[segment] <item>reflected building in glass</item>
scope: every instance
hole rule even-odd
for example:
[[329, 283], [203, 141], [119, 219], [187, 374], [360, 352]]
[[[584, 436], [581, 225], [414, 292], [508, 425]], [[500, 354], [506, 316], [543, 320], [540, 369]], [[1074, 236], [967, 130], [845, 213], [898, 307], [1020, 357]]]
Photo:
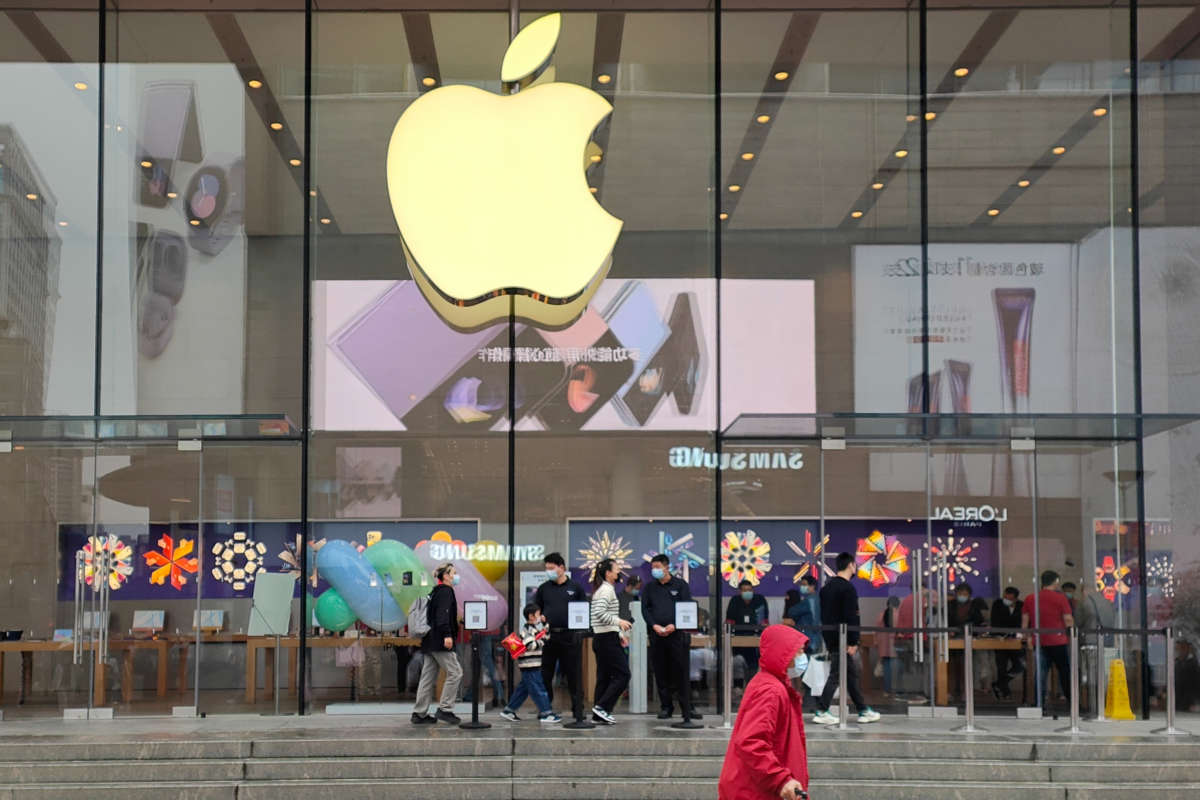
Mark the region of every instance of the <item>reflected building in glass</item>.
[[[1200, 161], [1192, 144], [1200, 101], [1199, 15], [1188, 3], [757, 3], [475, 4], [227, 2], [217, 11], [160, 0], [104, 12], [32, 3], [0, 14], [0, 269], [0, 546], [3, 712], [17, 718], [92, 705], [135, 716], [177, 707], [257, 713], [274, 703], [274, 634], [280, 634], [281, 704], [307, 713], [364, 700], [410, 704], [419, 670], [405, 615], [445, 559], [463, 574], [459, 600], [484, 601], [493, 642], [510, 633], [556, 552], [582, 584], [602, 559], [650, 581], [650, 559], [661, 552], [700, 604], [688, 675], [699, 706], [716, 712], [726, 671], [741, 683], [755, 659], [721, 660], [726, 611], [744, 579], [767, 601], [767, 622], [788, 619], [789, 594], [808, 577], [825, 582], [840, 551], [853, 553], [864, 626], [938, 627], [955, 619], [955, 587], [966, 583], [987, 622], [1008, 587], [1028, 599], [1048, 569], [1074, 585], [1086, 714], [1098, 715], [1118, 658], [1136, 715], [1161, 714], [1167, 658], [1187, 658], [1200, 641], [1164, 652], [1163, 626], [1193, 631], [1200, 562], [1195, 491], [1200, 453]], [[553, 125], [483, 111], [440, 132], [439, 145], [488, 120], [497, 130], [458, 164], [419, 163], [426, 185], [388, 184], [389, 143], [410, 109], [456, 95], [508, 109], [542, 89], [500, 79], [509, 39], [550, 11], [563, 12], [550, 80], [612, 106], [592, 133], [567, 143], [570, 193], [535, 195], [487, 176], [530, 155], [514, 144]], [[606, 273], [583, 310], [564, 321], [517, 311], [466, 324], [455, 308], [562, 294], [506, 284], [480, 297], [454, 297], [456, 269], [477, 278], [554, 240], [569, 263], [589, 234], [586, 213], [551, 236], [538, 229], [550, 209], [598, 207], [622, 223]], [[870, 632], [860, 655], [870, 704], [886, 712], [963, 702], [963, 688], [948, 672], [961, 638]], [[993, 630], [975, 669], [979, 706], [996, 715], [1040, 705], [1038, 657], [1008, 630]], [[432, 244], [397, 220], [428, 199], [458, 194]], [[653, 711], [655, 685], [635, 657], [634, 689], [617, 713]], [[500, 648], [484, 657], [488, 685], [511, 687], [511, 660]], [[409, 263], [427, 253], [473, 253], [445, 274]], [[107, 653], [73, 659], [74, 643], [93, 640], [107, 630]], [[895, 658], [886, 688], [873, 667]]]

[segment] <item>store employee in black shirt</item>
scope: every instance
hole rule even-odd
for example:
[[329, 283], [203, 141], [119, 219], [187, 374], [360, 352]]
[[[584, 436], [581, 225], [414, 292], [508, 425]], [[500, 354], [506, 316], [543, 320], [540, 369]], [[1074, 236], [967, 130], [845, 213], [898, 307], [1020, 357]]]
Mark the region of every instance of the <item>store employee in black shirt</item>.
[[568, 603], [588, 600], [583, 587], [569, 576], [562, 555], [556, 552], [547, 555], [544, 561], [548, 578], [536, 591], [534, 602], [540, 607], [550, 629], [550, 636], [543, 649], [541, 668], [543, 679], [549, 699], [553, 703], [554, 676], [559, 663], [566, 674], [568, 687], [571, 693], [573, 714], [576, 721], [583, 720], [583, 707], [579, 681], [582, 631], [568, 629]]
[[669, 719], [673, 713], [672, 698], [677, 695], [684, 721], [700, 719], [691, 707], [689, 675], [690, 633], [675, 629], [676, 602], [692, 600], [688, 584], [680, 578], [671, 575], [669, 557], [661, 553], [651, 559], [652, 579], [642, 591], [642, 615], [650, 630], [649, 652], [654, 672], [660, 703], [659, 719]]

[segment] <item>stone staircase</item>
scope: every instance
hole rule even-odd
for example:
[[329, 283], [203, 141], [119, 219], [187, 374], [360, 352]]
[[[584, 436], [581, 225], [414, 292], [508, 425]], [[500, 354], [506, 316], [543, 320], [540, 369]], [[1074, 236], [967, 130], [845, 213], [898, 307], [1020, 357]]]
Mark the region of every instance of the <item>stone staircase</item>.
[[[130, 740], [95, 736], [9, 737], [0, 745], [0, 800], [122, 799], [237, 800], [372, 800], [376, 798], [416, 798], [420, 800], [639, 800], [717, 800], [716, 783], [726, 746], [725, 732], [713, 729], [687, 733], [645, 726], [622, 737], [617, 729], [590, 733], [523, 731], [531, 738], [514, 738], [511, 730], [498, 728], [476, 735], [442, 727], [417, 737], [402, 724], [390, 738], [375, 729], [362, 738], [349, 731], [287, 731], [230, 739], [161, 734]], [[1124, 800], [1133, 791], [1158, 800], [1200, 799], [1200, 744], [1147, 739], [1019, 738], [1011, 736], [918, 736], [881, 731], [849, 736], [818, 729], [809, 734], [813, 800], [1001, 800]]]

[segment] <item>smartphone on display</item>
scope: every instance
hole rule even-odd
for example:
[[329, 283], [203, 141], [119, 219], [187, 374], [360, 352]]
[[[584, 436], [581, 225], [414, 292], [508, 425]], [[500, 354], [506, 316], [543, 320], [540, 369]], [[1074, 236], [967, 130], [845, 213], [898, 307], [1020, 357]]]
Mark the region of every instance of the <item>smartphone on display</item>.
[[685, 292], [676, 295], [668, 321], [670, 332], [667, 341], [640, 373], [630, 388], [621, 396], [617, 409], [632, 425], [645, 426], [665, 396], [672, 396], [680, 414], [691, 414], [703, 372], [694, 293]]
[[641, 424], [622, 400], [654, 360], [670, 336], [670, 330], [662, 318], [655, 301], [648, 288], [641, 281], [629, 281], [617, 294], [606, 309], [604, 315], [610, 329], [622, 347], [636, 353], [636, 358], [630, 360], [631, 369], [628, 377], [616, 391], [613, 406], [628, 425], [635, 426]]
[[338, 356], [387, 407], [400, 421], [431, 394], [447, 377], [478, 357], [479, 350], [494, 339], [505, 326], [497, 325], [472, 333], [461, 333], [451, 328], [435, 314], [413, 281], [399, 281], [330, 337], [329, 345]]
[[630, 360], [601, 360], [587, 357], [587, 350], [592, 349], [598, 352], [614, 353], [624, 346], [597, 312], [589, 308], [580, 321], [570, 328], [558, 334], [559, 347], [569, 353], [579, 349], [581, 357], [568, 364], [566, 377], [562, 386], [547, 398], [536, 415], [548, 431], [578, 430], [599, 411], [632, 376], [635, 364]]
[[[406, 429], [416, 431], [455, 431], [488, 430], [509, 416], [509, 364], [506, 360], [475, 357], [465, 362], [437, 386], [402, 419]], [[532, 412], [546, 396], [555, 390], [563, 381], [566, 366], [560, 361], [544, 360], [517, 362], [515, 371], [516, 381], [513, 399], [515, 414], [518, 419]], [[538, 330], [527, 326], [518, 326], [515, 343], [518, 353], [523, 350], [543, 354], [550, 347]], [[509, 333], [505, 325], [500, 325], [492, 338], [481, 347], [482, 351], [506, 353], [509, 345]]]
[[168, 193], [172, 191], [172, 176], [176, 160], [199, 161], [202, 156], [195, 106], [195, 83], [188, 81], [158, 81], [147, 83], [142, 89], [135, 166], [139, 173], [140, 201], [143, 205], [161, 208], [169, 203]]

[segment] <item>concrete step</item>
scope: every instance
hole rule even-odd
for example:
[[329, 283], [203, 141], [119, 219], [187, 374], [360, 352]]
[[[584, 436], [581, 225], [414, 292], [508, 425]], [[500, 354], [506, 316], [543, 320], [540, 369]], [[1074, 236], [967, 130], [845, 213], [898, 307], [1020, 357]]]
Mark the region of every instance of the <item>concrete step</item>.
[[1134, 740], [1115, 742], [1089, 742], [1085, 739], [1081, 740], [1062, 739], [1038, 741], [1034, 744], [1036, 759], [1059, 762], [1077, 761], [1116, 762], [1167, 761], [1185, 761], [1200, 762], [1200, 744], [1187, 741], [1165, 742], [1145, 742]]
[[512, 776], [512, 764], [508, 757], [457, 757], [351, 758], [340, 757], [315, 759], [254, 759], [245, 763], [245, 781], [325, 780], [329, 781], [398, 779], [451, 780], [497, 779], [507, 783]]
[[426, 738], [374, 738], [358, 739], [352, 736], [337, 739], [327, 738], [266, 739], [252, 741], [249, 755], [258, 758], [410, 757], [436, 758], [465, 756], [509, 756], [513, 752], [514, 740], [507, 737], [464, 737], [448, 731], [444, 732], [435, 730]]
[[112, 761], [191, 759], [243, 759], [251, 756], [251, 742], [230, 740], [160, 741], [114, 741], [100, 742], [47, 736], [48, 741], [29, 741], [14, 743], [0, 743], [0, 763], [15, 762], [60, 761], [69, 756], [70, 760], [83, 761], [101, 760]]
[[186, 783], [175, 783], [167, 779], [160, 783], [139, 785], [123, 783], [91, 783], [69, 784], [0, 786], [0, 800], [62, 800], [73, 792], [88, 800], [163, 800], [164, 796], [176, 800], [239, 800], [237, 783], [212, 783], [198, 786]]
[[0, 763], [0, 786], [23, 784], [68, 784], [92, 781], [105, 782], [125, 782], [131, 786], [141, 782], [154, 782], [166, 779], [191, 784], [214, 782], [241, 781], [245, 776], [245, 763], [240, 760], [203, 759], [199, 760], [116, 760], [13, 762]]
[[387, 780], [303, 781], [278, 781], [269, 783], [243, 784], [237, 790], [237, 800], [413, 800], [511, 800], [511, 783], [507, 781], [483, 780], [429, 781], [425, 779]]
[[1049, 764], [1050, 780], [1055, 783], [1095, 783], [1100, 778], [1105, 784], [1192, 783], [1197, 787], [1197, 796], [1200, 797], [1200, 762], [1135, 762], [1055, 763]]

